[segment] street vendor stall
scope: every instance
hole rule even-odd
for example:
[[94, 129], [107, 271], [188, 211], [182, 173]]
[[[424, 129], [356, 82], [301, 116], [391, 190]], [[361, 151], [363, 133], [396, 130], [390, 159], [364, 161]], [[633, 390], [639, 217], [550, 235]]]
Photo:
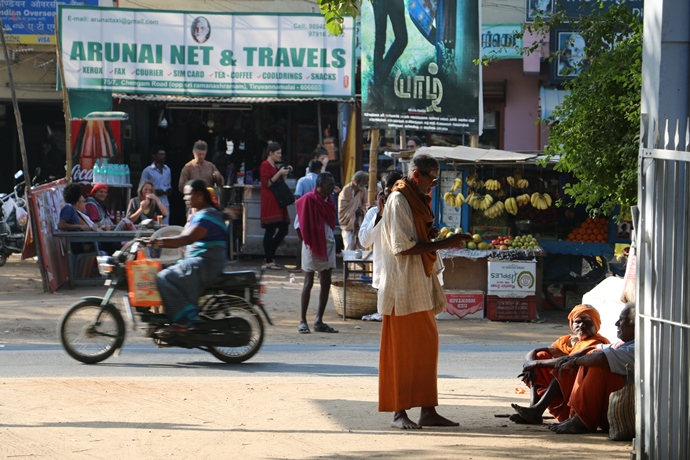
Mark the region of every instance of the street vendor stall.
[[[542, 166], [536, 153], [520, 153], [460, 146], [456, 147], [423, 147], [417, 151], [433, 155], [441, 164], [441, 177], [433, 197], [434, 210], [437, 217], [436, 225], [443, 230], [442, 237], [457, 231], [473, 234], [474, 240], [465, 249], [442, 252], [446, 269], [444, 276], [445, 288], [457, 290], [482, 290], [487, 296], [487, 318], [503, 320], [536, 319], [534, 305], [559, 308], [569, 307], [566, 292], [575, 285], [594, 285], [606, 276], [608, 269], [607, 260], [613, 256], [614, 243], [626, 241], [611, 219], [588, 217], [583, 207], [556, 206], [558, 199], [568, 205], [568, 196], [563, 193], [564, 186], [573, 179], [566, 174], [554, 170], [557, 158]], [[517, 287], [511, 292], [492, 292], [491, 283], [496, 260], [519, 263], [513, 276], [519, 277], [528, 262], [534, 264], [534, 286], [527, 290]], [[524, 303], [512, 302], [519, 311], [490, 311], [490, 299], [494, 294], [501, 298], [524, 298]]]

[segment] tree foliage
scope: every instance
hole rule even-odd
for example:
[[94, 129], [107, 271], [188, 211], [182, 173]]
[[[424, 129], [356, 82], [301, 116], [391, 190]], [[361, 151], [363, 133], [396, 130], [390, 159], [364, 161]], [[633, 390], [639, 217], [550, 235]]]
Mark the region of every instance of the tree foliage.
[[[604, 12], [601, 2], [599, 12], [579, 19], [576, 26], [586, 41], [585, 52], [589, 65], [563, 86], [571, 92], [552, 116], [553, 124], [545, 151], [547, 155], [560, 155], [560, 160], [556, 166], [557, 170], [570, 173], [578, 181], [565, 187], [565, 193], [571, 196], [576, 204], [586, 205], [588, 212], [593, 215], [611, 215], [616, 205], [631, 205], [637, 202], [637, 170], [639, 146], [641, 90], [642, 40], [643, 21], [620, 4]], [[532, 27], [534, 31], [546, 34], [550, 28], [564, 21], [562, 16], [556, 15], [548, 20], [538, 20]]]
[[[317, 0], [321, 11], [325, 19], [326, 27], [329, 32], [334, 35], [341, 35], [343, 31], [343, 21], [345, 17], [351, 17], [356, 18], [359, 13], [361, 5], [361, 0]], [[386, 0], [378, 0], [382, 1]]]

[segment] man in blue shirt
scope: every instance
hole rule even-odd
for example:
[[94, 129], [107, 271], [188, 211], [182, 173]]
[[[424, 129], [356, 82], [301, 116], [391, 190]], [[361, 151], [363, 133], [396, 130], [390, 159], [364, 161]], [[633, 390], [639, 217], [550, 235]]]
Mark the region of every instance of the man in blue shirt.
[[[154, 146], [151, 151], [153, 163], [142, 171], [140, 185], [145, 181], [153, 182], [156, 195], [165, 206], [170, 210], [170, 206], [168, 197], [172, 194], [171, 181], [171, 172], [169, 167], [165, 165], [166, 155], [165, 149], [160, 146]], [[164, 223], [168, 224], [169, 220], [169, 215], [164, 218]]]
[[298, 180], [296, 185], [295, 194], [296, 199], [304, 195], [312, 190], [316, 187], [316, 179], [321, 172], [323, 165], [321, 161], [317, 160], [311, 160], [307, 171], [306, 175]]

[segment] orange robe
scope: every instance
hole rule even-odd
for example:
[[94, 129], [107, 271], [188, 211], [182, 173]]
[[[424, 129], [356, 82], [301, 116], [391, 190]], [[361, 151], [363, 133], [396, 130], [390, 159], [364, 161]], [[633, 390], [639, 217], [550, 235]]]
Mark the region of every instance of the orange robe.
[[599, 427], [608, 432], [609, 426], [607, 414], [610, 394], [623, 388], [627, 382], [622, 375], [611, 372], [608, 366], [598, 367], [580, 366], [569, 399], [569, 405], [571, 409], [571, 416], [577, 415], [588, 429], [593, 432]]
[[[537, 394], [541, 397], [554, 379], [557, 381], [561, 390], [561, 396], [557, 397], [548, 407], [549, 412], [560, 422], [570, 418], [570, 407], [567, 402], [570, 396], [575, 379], [575, 373], [563, 372], [559, 375], [554, 369], [546, 368], [538, 368], [536, 371], [536, 379], [534, 384], [537, 389]], [[581, 341], [573, 346], [569, 344], [570, 335], [566, 335], [559, 338], [551, 345], [567, 355], [574, 354], [587, 347], [599, 344], [609, 344], [608, 340], [599, 334], [597, 334], [583, 341]], [[536, 358], [545, 360], [554, 358], [549, 352], [537, 352]]]
[[383, 315], [379, 367], [379, 403], [378, 410], [382, 412], [397, 412], [415, 407], [432, 407], [438, 405], [437, 375], [439, 345], [439, 340], [434, 311], [430, 310], [396, 317], [394, 309], [392, 315]]

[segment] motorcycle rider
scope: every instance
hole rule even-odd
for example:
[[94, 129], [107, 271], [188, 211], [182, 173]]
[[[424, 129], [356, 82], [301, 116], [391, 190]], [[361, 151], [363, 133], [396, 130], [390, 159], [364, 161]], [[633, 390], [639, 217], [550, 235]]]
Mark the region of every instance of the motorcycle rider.
[[184, 185], [184, 198], [188, 207], [196, 210], [180, 235], [160, 238], [146, 238], [146, 243], [156, 248], [176, 248], [187, 245], [184, 259], [160, 272], [156, 280], [167, 316], [173, 324], [162, 331], [166, 333], [184, 333], [198, 318], [197, 302], [203, 291], [215, 281], [222, 272], [226, 261], [228, 234], [223, 215], [216, 207], [203, 179], [195, 179]]

